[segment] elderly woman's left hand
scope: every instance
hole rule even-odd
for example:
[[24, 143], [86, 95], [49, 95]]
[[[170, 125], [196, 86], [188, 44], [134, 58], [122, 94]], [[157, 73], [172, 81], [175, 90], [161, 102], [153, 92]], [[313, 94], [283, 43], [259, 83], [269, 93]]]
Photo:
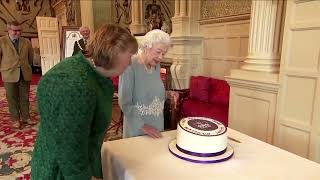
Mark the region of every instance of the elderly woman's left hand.
[[142, 128], [142, 131], [146, 134], [153, 138], [161, 138], [162, 136], [162, 135], [159, 130], [149, 125], [145, 124], [144, 125]]

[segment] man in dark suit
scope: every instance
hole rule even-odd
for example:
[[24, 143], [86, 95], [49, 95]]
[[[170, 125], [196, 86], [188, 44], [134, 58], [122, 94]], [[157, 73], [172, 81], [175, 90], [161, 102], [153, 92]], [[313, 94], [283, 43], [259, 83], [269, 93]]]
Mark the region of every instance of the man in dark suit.
[[84, 26], [79, 29], [80, 33], [82, 36], [81, 40], [75, 41], [73, 51], [72, 56], [76, 54], [80, 51], [82, 51], [83, 54], [86, 55], [86, 46], [88, 39], [89, 41], [90, 33], [90, 29], [86, 26]]
[[33, 51], [32, 46], [30, 41], [22, 37], [21, 38], [22, 29], [20, 24], [16, 21], [12, 21], [7, 24], [8, 36], [4, 36], [0, 38], [0, 70], [2, 79], [6, 92], [6, 97], [8, 102], [9, 110], [13, 124], [14, 128], [21, 128], [24, 123], [31, 125], [36, 123], [30, 119], [29, 108], [29, 100], [30, 82], [32, 78], [32, 70], [31, 66], [33, 61]]

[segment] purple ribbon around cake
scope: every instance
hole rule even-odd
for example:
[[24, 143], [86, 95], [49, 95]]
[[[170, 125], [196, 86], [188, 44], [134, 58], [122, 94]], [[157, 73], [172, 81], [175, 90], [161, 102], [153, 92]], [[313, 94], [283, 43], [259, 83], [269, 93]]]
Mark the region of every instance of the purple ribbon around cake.
[[227, 149], [226, 147], [224, 150], [223, 150], [219, 152], [211, 153], [199, 153], [186, 150], [180, 147], [176, 144], [177, 149], [182, 152], [189, 155], [200, 157], [212, 157], [221, 155], [225, 153]]

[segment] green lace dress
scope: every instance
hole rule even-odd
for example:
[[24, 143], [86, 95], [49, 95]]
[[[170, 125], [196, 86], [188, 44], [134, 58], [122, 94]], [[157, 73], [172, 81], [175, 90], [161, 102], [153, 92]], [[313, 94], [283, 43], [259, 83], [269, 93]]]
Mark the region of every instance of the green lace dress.
[[37, 94], [39, 111], [41, 116], [39, 130], [32, 159], [32, 167], [31, 171], [33, 180], [90, 180], [91, 176], [102, 177], [101, 162], [101, 156], [100, 152], [106, 130], [111, 120], [113, 91], [114, 92], [112, 81], [99, 74], [82, 54], [78, 53], [77, 55], [66, 59], [59, 63], [44, 75], [38, 87]]

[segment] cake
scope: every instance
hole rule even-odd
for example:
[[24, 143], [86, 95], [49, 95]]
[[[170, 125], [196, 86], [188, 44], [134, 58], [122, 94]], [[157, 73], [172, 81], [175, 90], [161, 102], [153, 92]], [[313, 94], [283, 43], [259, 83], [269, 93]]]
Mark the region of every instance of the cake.
[[180, 120], [177, 129], [177, 135], [176, 139], [172, 141], [169, 145], [169, 150], [175, 155], [180, 158], [191, 161], [196, 162], [220, 162], [229, 159], [233, 154], [233, 149], [228, 145], [227, 132], [227, 128], [220, 122], [213, 119], [202, 117], [188, 117]]

